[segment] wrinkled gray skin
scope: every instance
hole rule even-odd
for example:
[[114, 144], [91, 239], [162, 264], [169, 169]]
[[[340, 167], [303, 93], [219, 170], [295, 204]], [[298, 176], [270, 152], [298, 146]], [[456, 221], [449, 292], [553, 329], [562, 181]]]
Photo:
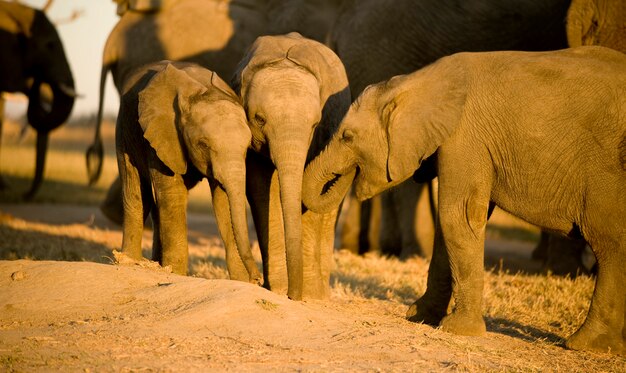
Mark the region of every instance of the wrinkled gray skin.
[[[587, 241], [598, 259], [597, 281], [586, 322], [566, 342], [567, 347], [624, 354], [626, 347], [625, 307], [626, 265], [626, 193], [626, 103], [621, 95], [626, 89], [626, 55], [599, 46], [551, 52], [509, 52], [463, 53], [444, 58], [421, 70], [367, 88], [352, 106], [327, 148], [307, 166], [303, 183], [303, 200], [306, 206], [320, 213], [336, 207], [353, 181], [358, 199], [369, 198], [411, 177], [420, 178], [430, 174], [439, 178], [438, 217], [434, 251], [425, 294], [413, 304], [406, 315], [412, 320], [437, 325], [450, 332], [467, 335], [484, 335], [485, 325], [482, 315], [483, 259], [485, 228], [489, 213], [495, 205], [531, 223], [560, 234], [582, 237]], [[445, 315], [452, 296], [456, 302], [452, 313]]]
[[188, 261], [186, 210], [188, 190], [206, 176], [212, 189], [213, 205], [220, 232], [227, 246], [226, 256], [229, 273], [232, 279], [262, 284], [262, 277], [251, 254], [246, 219], [245, 185], [246, 179], [245, 156], [251, 137], [243, 108], [233, 90], [213, 72], [193, 64], [161, 62], [140, 69], [127, 80], [121, 100], [116, 131], [116, 148], [123, 192], [124, 216], [122, 252], [135, 259], [142, 258], [141, 241], [145, 220], [150, 212], [154, 223], [154, 234], [152, 258], [164, 266], [171, 265], [174, 273], [187, 275]]
[[[330, 45], [344, 62], [353, 96], [357, 97], [366, 86], [398, 75], [412, 72], [444, 56], [464, 51], [515, 50], [539, 51], [567, 48], [567, 36], [564, 22], [571, 0], [471, 0], [460, 2], [433, 0], [361, 0], [347, 2], [339, 15], [330, 35]], [[379, 247], [382, 253], [405, 256], [414, 253], [428, 257], [432, 249], [434, 225], [427, 212], [429, 207], [427, 202], [415, 208], [423, 185], [407, 182], [381, 195], [382, 215], [379, 241], [367, 242], [368, 221], [365, 215], [369, 212], [369, 201], [364, 201], [363, 208], [353, 197], [348, 200], [348, 217], [342, 231], [342, 247], [362, 252]], [[563, 271], [574, 273], [583, 269], [578, 254], [571, 267]], [[562, 255], [571, 256], [569, 246], [564, 242]], [[416, 213], [428, 218], [415, 221]], [[365, 231], [359, 230], [360, 220], [365, 223]]]
[[[108, 37], [103, 53], [100, 89], [100, 100], [94, 142], [87, 151], [87, 167], [90, 184], [96, 183], [101, 174], [103, 158], [101, 130], [105, 81], [109, 70], [119, 94], [130, 72], [145, 64], [167, 59], [171, 60], [192, 62], [214, 71], [221, 77], [230, 78], [247, 49], [259, 35], [276, 34], [296, 31], [313, 38], [324, 39], [336, 14], [339, 3], [333, 0], [163, 0], [162, 2], [148, 1], [119, 1], [121, 9], [127, 9], [131, 4], [142, 10], [126, 10]], [[120, 185], [116, 179], [101, 207], [104, 214], [114, 222], [121, 224], [122, 212]]]
[[[24, 196], [25, 199], [32, 199], [42, 184], [48, 143], [49, 133], [67, 120], [73, 107], [75, 97], [73, 76], [65, 54], [61, 40], [54, 26], [43, 12], [20, 4], [0, 1], [0, 92], [22, 92], [30, 98], [27, 113], [28, 122], [37, 131], [36, 159], [35, 176], [30, 189]], [[0, 96], [0, 138], [1, 134], [4, 102]], [[7, 187], [0, 175], [0, 190]]]
[[344, 68], [337, 56], [324, 45], [291, 32], [287, 35], [259, 37], [244, 57], [233, 79], [233, 87], [242, 98], [252, 134], [252, 149], [247, 158], [248, 183], [247, 191], [262, 254], [266, 286], [273, 291], [287, 294], [291, 299], [298, 300], [305, 298], [325, 299], [329, 297], [329, 283], [334, 240], [334, 230], [338, 209], [338, 205], [323, 214], [303, 211], [301, 201], [301, 185], [305, 162], [322, 148], [336, 128], [350, 105], [350, 94]]

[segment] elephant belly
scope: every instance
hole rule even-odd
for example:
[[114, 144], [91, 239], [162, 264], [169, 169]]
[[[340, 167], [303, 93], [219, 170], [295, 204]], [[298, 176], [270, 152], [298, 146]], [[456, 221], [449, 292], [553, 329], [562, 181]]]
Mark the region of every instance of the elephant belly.
[[574, 197], [579, 193], [564, 192], [565, 185], [555, 186], [544, 185], [544, 188], [533, 188], [529, 186], [509, 186], [505, 188], [497, 185], [492, 189], [491, 200], [503, 210], [529, 223], [550, 231], [567, 235], [571, 232], [579, 219], [581, 198]]

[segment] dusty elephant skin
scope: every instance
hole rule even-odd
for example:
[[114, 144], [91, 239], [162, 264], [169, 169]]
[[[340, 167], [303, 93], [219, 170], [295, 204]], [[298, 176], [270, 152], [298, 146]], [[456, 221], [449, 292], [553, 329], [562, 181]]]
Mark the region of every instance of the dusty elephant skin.
[[[623, 192], [626, 184], [626, 107], [619, 93], [626, 89], [626, 56], [604, 47], [582, 47], [555, 52], [515, 52], [463, 53], [444, 58], [421, 70], [367, 88], [352, 106], [327, 148], [307, 167], [303, 184], [303, 200], [306, 206], [322, 213], [339, 204], [349, 185], [344, 179], [353, 180], [357, 198], [366, 199], [411, 177], [426, 172], [419, 167], [425, 159], [435, 159], [440, 191], [437, 232], [426, 292], [408, 311], [411, 320], [441, 325], [443, 329], [459, 334], [479, 335], [485, 332], [482, 308], [484, 234], [488, 213], [495, 205], [535, 225], [565, 235], [580, 236], [587, 241], [598, 259], [598, 278], [587, 318], [578, 331], [568, 339], [567, 346], [574, 349], [588, 349], [623, 354], [626, 348], [624, 331], [626, 274], [623, 270], [626, 260], [626, 196]], [[456, 306], [450, 315], [445, 314], [452, 295]]]
[[141, 241], [144, 222], [150, 212], [155, 223], [152, 258], [165, 266], [170, 265], [176, 274], [186, 274], [188, 265], [187, 230], [187, 191], [204, 177], [208, 177], [212, 192], [214, 210], [226, 248], [230, 278], [262, 284], [262, 278], [251, 254], [246, 217], [245, 188], [245, 154], [251, 138], [243, 109], [237, 96], [215, 73], [193, 64], [165, 62], [143, 67], [130, 78], [121, 102], [116, 131], [116, 146], [121, 180], [123, 187], [124, 216], [122, 249], [124, 253], [137, 260], [142, 256]]
[[[60, 38], [54, 26], [42, 11], [19, 4], [2, 1], [0, 5], [0, 92], [20, 92], [26, 94], [29, 99], [27, 114], [29, 124], [37, 131], [35, 176], [30, 189], [25, 195], [24, 199], [32, 199], [42, 184], [48, 144], [49, 133], [66, 121], [73, 107], [76, 95], [72, 73]], [[0, 96], [0, 139], [4, 109], [4, 101]], [[0, 176], [0, 190], [7, 187]]]
[[233, 86], [242, 99], [252, 134], [252, 149], [246, 160], [248, 176], [247, 191], [262, 254], [266, 286], [271, 290], [288, 294], [293, 299], [329, 297], [330, 268], [334, 241], [334, 230], [338, 206], [322, 214], [302, 210], [301, 193], [302, 176], [307, 159], [319, 152], [335, 130], [350, 104], [350, 94], [346, 75], [341, 61], [330, 49], [296, 33], [280, 36], [266, 36], [258, 38], [243, 58], [233, 80]]

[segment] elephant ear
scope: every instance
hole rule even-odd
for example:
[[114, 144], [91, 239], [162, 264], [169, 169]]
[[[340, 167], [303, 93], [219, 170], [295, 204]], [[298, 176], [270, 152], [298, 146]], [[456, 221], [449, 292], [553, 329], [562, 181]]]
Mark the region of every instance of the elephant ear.
[[146, 138], [162, 162], [176, 174], [185, 174], [187, 170], [187, 164], [185, 152], [182, 145], [180, 129], [181, 119], [189, 109], [189, 101], [190, 97], [204, 93], [207, 88], [188, 75], [170, 64], [167, 65], [163, 70], [155, 74], [145, 88], [139, 93], [138, 114], [138, 120]]
[[212, 72], [211, 80], [210, 81], [211, 85], [228, 96], [231, 99], [235, 102], [240, 102], [240, 99], [230, 86], [225, 82], [214, 72]]
[[[215, 72], [196, 64], [188, 63], [184, 63], [184, 67], [182, 69], [184, 72], [199, 83], [208, 88], [215, 88], [214, 90], [210, 89], [212, 95], [209, 95], [215, 99], [225, 99], [226, 97], [235, 102], [240, 102], [240, 99], [230, 86]], [[179, 62], [178, 65], [183, 64]], [[211, 99], [208, 96], [207, 99]]]
[[412, 74], [396, 77], [385, 83], [386, 89], [393, 93], [392, 98], [383, 105], [380, 115], [383, 125], [387, 130], [388, 152], [387, 166], [388, 180], [393, 181], [410, 177], [420, 166], [423, 161], [434, 153], [453, 133], [459, 125], [463, 114], [467, 94], [466, 71], [458, 57], [453, 56], [444, 58], [439, 61]]
[[577, 46], [594, 44], [593, 40], [596, 26], [598, 26], [597, 9], [596, 0], [573, 0], [570, 6], [567, 14], [566, 27], [568, 43], [569, 47], [577, 47]]

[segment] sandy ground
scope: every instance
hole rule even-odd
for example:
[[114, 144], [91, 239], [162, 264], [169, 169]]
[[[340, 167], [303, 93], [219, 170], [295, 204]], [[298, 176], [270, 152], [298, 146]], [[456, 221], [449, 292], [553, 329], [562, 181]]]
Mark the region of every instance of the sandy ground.
[[[111, 251], [121, 244], [120, 228], [109, 224], [94, 207], [50, 205], [18, 205], [0, 204], [0, 220], [8, 227], [0, 232], [0, 240], [23, 241], [24, 250], [40, 250], [37, 260], [0, 260], [0, 371], [317, 371], [626, 371], [626, 359], [606, 354], [584, 353], [563, 349], [562, 339], [520, 331], [510, 324], [506, 327], [488, 323], [489, 332], [483, 337], [461, 337], [448, 334], [434, 328], [405, 321], [406, 304], [377, 297], [344, 297], [336, 286], [329, 301], [296, 302], [253, 285], [221, 279], [226, 275], [217, 268], [212, 279], [177, 276], [158, 269], [129, 265], [111, 265]], [[212, 217], [190, 214], [190, 252], [192, 256], [214, 255], [206, 248], [219, 246]], [[505, 245], [491, 240], [487, 251], [503, 254], [515, 252], [519, 261], [528, 260], [532, 243], [512, 243]], [[67, 262], [52, 248], [67, 243]], [[149, 245], [149, 236], [146, 232], [145, 245]]]

